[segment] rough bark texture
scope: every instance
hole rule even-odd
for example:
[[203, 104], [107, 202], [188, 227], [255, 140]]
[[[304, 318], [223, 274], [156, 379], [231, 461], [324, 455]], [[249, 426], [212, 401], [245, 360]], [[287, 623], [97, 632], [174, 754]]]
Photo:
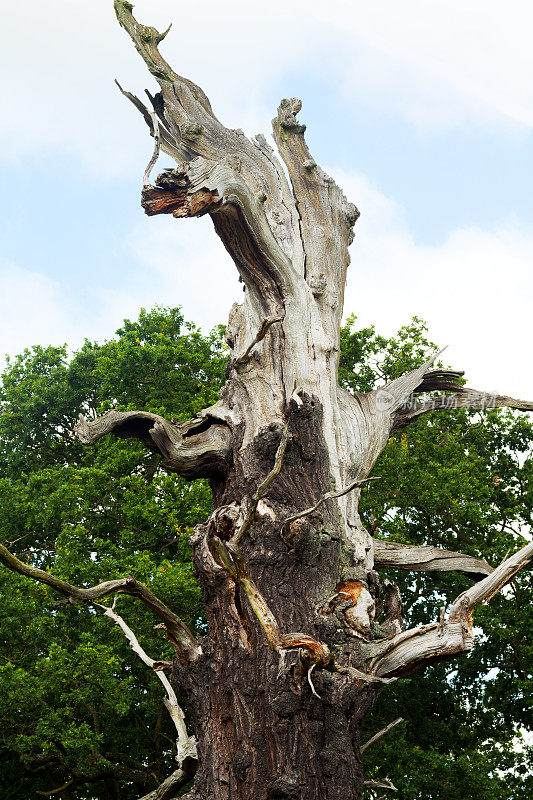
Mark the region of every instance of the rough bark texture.
[[[431, 548], [395, 548], [373, 541], [357, 513], [361, 489], [393, 430], [440, 405], [412, 404], [414, 392], [448, 391], [460, 406], [484, 407], [482, 393], [462, 390], [457, 373], [431, 369], [433, 360], [375, 392], [353, 395], [338, 387], [339, 333], [352, 227], [359, 214], [332, 179], [317, 166], [306, 146], [298, 99], [282, 100], [272, 130], [285, 170], [263, 137], [249, 141], [240, 130], [228, 130], [216, 119], [202, 90], [170, 69], [157, 48], [164, 35], [135, 21], [130, 3], [115, 0], [116, 14], [160, 86], [149, 111], [135, 95], [123, 92], [143, 114], [158, 147], [175, 158], [178, 166], [143, 187], [142, 203], [147, 214], [169, 213], [178, 218], [209, 214], [244, 283], [244, 303], [232, 307], [227, 333], [230, 356], [227, 383], [217, 404], [183, 427], [146, 413], [110, 414], [91, 423], [81, 419], [77, 432], [87, 444], [107, 433], [136, 437], [163, 455], [165, 468], [190, 478], [207, 475], [213, 487], [214, 509], [210, 519], [195, 531], [192, 542], [196, 570], [207, 608], [209, 627], [193, 657], [187, 651], [175, 663], [172, 682], [186, 700], [190, 722], [198, 744], [199, 766], [189, 800], [356, 800], [362, 796], [364, 782], [358, 730], [360, 721], [376, 700], [384, 678], [405, 674], [417, 666], [467, 650], [472, 644], [470, 610], [509, 578], [513, 570], [494, 571], [483, 561]], [[459, 569], [492, 584], [477, 596], [458, 599], [447, 621], [401, 633], [401, 601], [392, 581], [380, 585], [375, 563], [410, 569]], [[530, 409], [532, 405], [497, 396], [495, 404]], [[527, 547], [512, 566], [515, 571], [532, 557]]]

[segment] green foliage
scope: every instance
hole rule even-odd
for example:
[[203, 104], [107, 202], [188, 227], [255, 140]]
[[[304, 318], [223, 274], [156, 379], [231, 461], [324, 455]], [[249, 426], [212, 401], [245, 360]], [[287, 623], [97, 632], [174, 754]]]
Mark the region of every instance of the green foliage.
[[[137, 443], [108, 437], [85, 448], [71, 434], [79, 411], [91, 416], [109, 409], [145, 409], [182, 421], [215, 401], [224, 377], [226, 355], [220, 328], [207, 336], [185, 323], [179, 309], [156, 309], [124, 324], [113, 339], [100, 345], [88, 342], [70, 358], [65, 348], [32, 348], [7, 364], [0, 391], [0, 540], [19, 556], [76, 584], [87, 585], [131, 573], [143, 581], [192, 626], [203, 626], [203, 610], [192, 570], [187, 540], [191, 527], [209, 514], [210, 492], [203, 482], [188, 483], [162, 472], [153, 456]], [[0, 796], [6, 800], [33, 800], [73, 779], [74, 783], [60, 796], [66, 800], [112, 799], [132, 800], [155, 786], [174, 769], [174, 733], [163, 705], [160, 684], [133, 655], [121, 631], [93, 608], [59, 602], [52, 590], [0, 569]], [[532, 603], [531, 573], [526, 572], [474, 617], [483, 632], [482, 643], [470, 655], [388, 686], [365, 724], [363, 740], [401, 714], [406, 720], [364, 755], [368, 775], [393, 779], [401, 800], [525, 800], [532, 795], [531, 754], [520, 742], [520, 730], [531, 727]], [[391, 439], [373, 473], [382, 477], [363, 491], [362, 514], [373, 535], [415, 544], [431, 543], [498, 562], [530, 532], [533, 495], [533, 428], [527, 417], [507, 412], [448, 411], [426, 416]], [[434, 348], [421, 321], [416, 319], [388, 340], [369, 328], [358, 331], [353, 317], [342, 330], [340, 383], [352, 390], [368, 390], [420, 364]], [[471, 583], [466, 577], [444, 573], [398, 573], [391, 576], [400, 584], [409, 625], [435, 620], [441, 605]], [[142, 605], [122, 596], [117, 606], [152, 658], [171, 657], [169, 646]]]
[[[224, 375], [226, 357], [220, 329], [207, 336], [185, 323], [179, 309], [142, 311], [137, 322], [126, 321], [115, 338], [101, 345], [88, 342], [70, 359], [65, 348], [34, 347], [7, 364], [0, 394], [0, 540], [20, 557], [80, 586], [131, 573], [147, 584], [192, 627], [203, 624], [203, 610], [190, 559], [188, 537], [193, 525], [209, 515], [210, 491], [202, 481], [189, 484], [158, 469], [157, 461], [137, 442], [108, 438], [87, 449], [71, 434], [78, 414], [99, 415], [110, 407], [147, 409], [182, 421], [216, 400]], [[17, 800], [30, 800], [75, 778], [71, 796], [81, 798], [114, 796], [114, 780], [123, 785], [121, 798], [134, 798], [160, 783], [174, 768], [173, 753], [175, 734], [163, 704], [160, 684], [133, 655], [120, 629], [86, 605], [62, 604], [51, 590], [2, 569], [0, 573], [1, 628], [0, 633], [0, 796]], [[117, 607], [153, 658], [171, 658], [172, 651], [148, 612], [131, 598], [121, 597]]]

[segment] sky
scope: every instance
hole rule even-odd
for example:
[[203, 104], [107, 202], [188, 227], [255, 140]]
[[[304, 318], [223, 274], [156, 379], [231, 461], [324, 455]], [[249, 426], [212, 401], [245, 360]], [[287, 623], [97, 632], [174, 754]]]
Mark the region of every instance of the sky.
[[[332, 174], [359, 210], [344, 310], [388, 336], [415, 314], [428, 321], [432, 340], [447, 346], [446, 362], [466, 372], [471, 386], [532, 400], [533, 193], [530, 188], [533, 163], [533, 6], [526, 0], [445, 1], [273, 0], [261, 4], [239, 0], [140, 0], [134, 5], [137, 18], [162, 30], [174, 23], [160, 50], [175, 69], [203, 87], [221, 121], [250, 135], [268, 131], [281, 97], [301, 97], [307, 140], [316, 161]], [[185, 316], [206, 330], [225, 320], [232, 302], [240, 297], [237, 273], [206, 219], [145, 218], [139, 203], [142, 175], [154, 146], [140, 114], [120, 95], [113, 79], [140, 96], [155, 85], [129, 39], [115, 20], [112, 0], [26, 0], [21, 4], [4, 1], [0, 74], [0, 354], [15, 354], [34, 344], [79, 344], [110, 337], [125, 317], [134, 318], [141, 307], [182, 305]]]

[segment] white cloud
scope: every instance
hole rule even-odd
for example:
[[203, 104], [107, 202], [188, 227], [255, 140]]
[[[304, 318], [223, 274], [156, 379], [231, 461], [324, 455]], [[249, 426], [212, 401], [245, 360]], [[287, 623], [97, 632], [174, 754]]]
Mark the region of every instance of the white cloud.
[[23, 268], [13, 263], [3, 261], [0, 265], [0, 360], [6, 353], [15, 354], [37, 343], [48, 344], [62, 344], [73, 334], [67, 299], [63, 288], [46, 276]]
[[362, 0], [331, 0], [327, 4], [312, 0], [311, 8], [314, 15], [330, 28], [325, 39], [337, 42], [334, 62], [348, 95], [364, 99], [366, 103], [406, 116], [422, 127], [448, 125], [464, 122], [511, 123], [533, 128], [533, 85], [530, 78], [533, 67], [533, 53], [530, 34], [533, 24], [533, 7], [524, 0], [511, 0], [503, 5], [497, 0], [472, 0], [467, 3], [456, 0], [405, 0], [401, 3], [390, 0], [370, 4]]
[[[138, 0], [135, 14], [162, 29], [172, 19], [175, 26], [161, 47], [171, 63], [205, 87], [224, 123], [245, 128], [249, 132], [268, 131], [273, 109], [265, 106], [265, 98], [275, 80], [292, 68], [302, 65], [346, 94], [346, 102], [361, 102], [386, 113], [393, 111], [422, 125], [448, 125], [463, 121], [513, 123], [529, 127], [533, 126], [533, 49], [530, 45], [530, 32], [533, 26], [533, 6], [512, 0], [504, 5], [494, 0], [465, 3], [459, 0], [405, 1], [330, 0], [327, 4], [317, 0], [256, 4], [241, 0], [205, 0], [201, 3], [178, 4], [175, 0]], [[150, 149], [142, 120], [133, 121], [136, 113], [119, 94], [112, 81], [116, 75], [126, 87], [138, 92], [154, 83], [114, 17], [111, 0], [50, 0], [28, 0], [24, 3], [9, 3], [3, 10], [4, 37], [1, 54], [0, 93], [4, 113], [0, 125], [0, 151], [4, 159], [33, 155], [43, 158], [48, 147], [78, 154], [94, 174], [104, 177], [137, 168]]]
[[60, 345], [66, 342], [72, 350], [79, 347], [86, 338], [100, 341], [112, 336], [125, 318], [136, 319], [141, 307], [150, 308], [157, 304], [171, 306], [181, 305], [186, 318], [201, 326], [206, 333], [215, 325], [226, 321], [229, 309], [235, 300], [240, 301], [243, 295], [235, 267], [217, 237], [208, 218], [178, 222], [172, 218], [160, 217], [143, 221], [126, 235], [131, 257], [131, 268], [127, 277], [116, 289], [105, 284], [97, 284], [88, 293], [86, 288], [75, 284], [68, 287], [44, 274], [9, 261], [0, 262], [0, 368], [5, 354], [14, 355], [33, 345]]
[[527, 228], [508, 222], [491, 231], [474, 228], [457, 229], [449, 233], [443, 241], [433, 246], [421, 246], [411, 236], [399, 206], [376, 190], [364, 177], [354, 173], [344, 174], [330, 170], [351, 199], [355, 200], [363, 215], [357, 223], [345, 300], [345, 312], [357, 314], [362, 324], [378, 323], [379, 329], [390, 334], [415, 314], [428, 320], [432, 337], [440, 346], [449, 345], [445, 358], [455, 367], [465, 369], [470, 385], [483, 390], [493, 390], [523, 398], [533, 397], [533, 378], [530, 371], [533, 328], [531, 313], [531, 266], [533, 262], [533, 226]]
[[144, 221], [128, 234], [131, 255], [136, 265], [136, 270], [127, 286], [110, 294], [107, 290], [103, 296], [107, 306], [116, 308], [117, 318], [136, 314], [135, 307], [143, 306], [149, 307], [158, 303], [169, 306], [180, 305], [187, 319], [196, 323], [206, 332], [215, 325], [226, 322], [229, 310], [234, 301], [242, 301], [242, 288], [238, 281], [237, 270], [214, 231], [211, 221], [208, 217], [177, 221], [172, 217], [160, 216]]

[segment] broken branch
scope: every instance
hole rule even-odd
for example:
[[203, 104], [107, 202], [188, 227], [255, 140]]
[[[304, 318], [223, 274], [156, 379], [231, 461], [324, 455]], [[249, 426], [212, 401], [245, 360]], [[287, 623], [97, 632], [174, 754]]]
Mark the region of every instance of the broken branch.
[[490, 600], [516, 573], [533, 559], [533, 541], [504, 561], [486, 577], [461, 594], [454, 602], [446, 620], [442, 616], [440, 621], [402, 632], [391, 639], [369, 645], [373, 650], [369, 663], [370, 671], [380, 676], [405, 675], [420, 667], [439, 660], [452, 658], [471, 649], [473, 645], [473, 632], [472, 613], [475, 607]]
[[435, 397], [424, 402], [406, 405], [395, 412], [392, 422], [392, 429], [397, 430], [406, 426], [417, 419], [423, 414], [433, 411], [446, 410], [462, 408], [481, 411], [505, 407], [525, 412], [533, 410], [533, 402], [516, 399], [506, 396], [502, 396], [495, 393], [483, 392], [468, 388], [455, 390], [452, 394]]
[[399, 543], [373, 538], [375, 566], [409, 570], [417, 572], [436, 571], [456, 571], [465, 573], [476, 581], [492, 573], [492, 567], [485, 561], [472, 556], [427, 545], [418, 546]]
[[379, 479], [380, 476], [376, 476], [352, 482], [349, 486], [334, 492], [328, 492], [311, 507], [288, 517], [284, 521], [282, 531], [286, 531], [289, 524], [299, 519], [305, 518], [313, 513], [325, 502], [330, 499], [338, 498], [344, 495], [370, 481]]
[[108, 581], [89, 588], [81, 588], [73, 585], [59, 578], [44, 570], [32, 566], [21, 561], [8, 550], [0, 543], [0, 562], [14, 572], [18, 573], [49, 586], [56, 591], [74, 601], [79, 600], [93, 602], [111, 594], [128, 594], [141, 600], [164, 625], [169, 640], [184, 661], [194, 662], [198, 657], [199, 649], [194, 636], [186, 624], [143, 584], [131, 576]]
[[228, 426], [208, 417], [197, 418], [177, 426], [157, 414], [143, 411], [133, 411], [125, 412], [110, 410], [105, 414], [90, 422], [81, 414], [74, 432], [83, 444], [91, 444], [110, 433], [120, 438], [137, 438], [148, 448], [159, 453], [163, 457], [162, 465], [168, 472], [175, 472], [186, 478], [206, 477], [226, 472], [231, 449], [232, 436]]
[[179, 790], [193, 778], [196, 771], [197, 761], [191, 758], [184, 761], [183, 766], [176, 770], [164, 781], [158, 787], [142, 797], [140, 800], [174, 800], [178, 795]]
[[196, 749], [196, 742], [194, 737], [189, 737], [186, 729], [184, 713], [178, 703], [176, 695], [167, 677], [160, 667], [161, 663], [150, 658], [139, 642], [132, 630], [125, 621], [114, 609], [114, 603], [111, 607], [98, 603], [94, 603], [103, 610], [105, 616], [109, 617], [124, 633], [133, 651], [146, 666], [153, 671], [162, 684], [167, 695], [163, 702], [172, 720], [177, 732], [177, 759], [180, 764], [188, 757], [197, 758]]
[[157, 161], [160, 151], [161, 139], [159, 131], [159, 125], [157, 115], [154, 111], [151, 115], [152, 120], [154, 141], [154, 151], [150, 160], [145, 170], [143, 177], [143, 187], [149, 186], [149, 180], [150, 174]]
[[225, 544], [218, 537], [214, 536], [212, 542], [224, 567], [243, 589], [252, 608], [266, 636], [268, 643], [276, 652], [281, 653], [286, 650], [297, 649], [305, 650], [310, 656], [312, 661], [322, 667], [331, 665], [332, 661], [331, 655], [328, 647], [307, 634], [301, 633], [282, 634], [276, 619], [258, 588], [248, 575], [244, 563], [240, 549], [232, 542]]
[[390, 723], [378, 732], [367, 741], [361, 748], [361, 754], [364, 754], [370, 747], [376, 743], [399, 723], [403, 722], [403, 718], [399, 717]]
[[399, 791], [390, 780], [386, 779], [382, 779], [381, 781], [370, 780], [368, 781], [364, 781], [363, 786], [367, 788], [374, 789], [383, 789], [395, 792]]
[[256, 335], [250, 344], [246, 349], [242, 355], [237, 357], [232, 360], [231, 365], [232, 368], [236, 368], [247, 362], [252, 351], [257, 344], [263, 340], [272, 324], [282, 321], [283, 317], [281, 316], [277, 316], [268, 319], [264, 319]]

